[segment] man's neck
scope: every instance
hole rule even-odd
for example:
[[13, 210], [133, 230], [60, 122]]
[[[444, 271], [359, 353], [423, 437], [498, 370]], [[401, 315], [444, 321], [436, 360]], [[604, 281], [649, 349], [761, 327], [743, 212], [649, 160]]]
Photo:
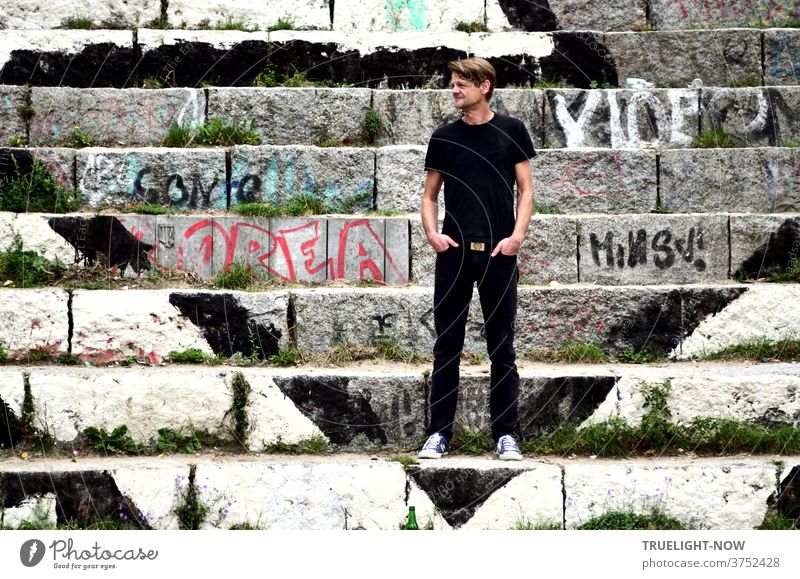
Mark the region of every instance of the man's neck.
[[481, 105], [470, 110], [464, 110], [462, 118], [463, 122], [470, 125], [480, 125], [488, 122], [493, 118], [495, 113], [489, 107], [488, 102]]

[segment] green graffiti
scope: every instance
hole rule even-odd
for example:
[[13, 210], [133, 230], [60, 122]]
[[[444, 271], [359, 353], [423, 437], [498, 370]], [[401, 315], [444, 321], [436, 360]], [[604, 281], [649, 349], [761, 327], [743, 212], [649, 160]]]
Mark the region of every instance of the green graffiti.
[[[427, 28], [424, 15], [425, 9], [424, 0], [386, 0], [385, 7], [388, 22], [394, 31], [403, 30], [423, 31]], [[407, 23], [403, 23], [403, 18], [404, 12], [407, 12]]]

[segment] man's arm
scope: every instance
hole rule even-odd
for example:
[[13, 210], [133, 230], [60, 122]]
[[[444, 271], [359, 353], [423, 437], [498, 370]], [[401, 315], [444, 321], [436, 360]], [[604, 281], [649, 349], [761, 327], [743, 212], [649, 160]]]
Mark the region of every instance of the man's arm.
[[427, 173], [422, 202], [421, 213], [423, 228], [425, 232], [429, 243], [437, 253], [447, 250], [450, 246], [455, 247], [459, 246], [451, 237], [438, 233], [438, 199], [439, 191], [443, 182], [443, 177], [441, 172], [435, 170], [429, 169]]
[[500, 240], [492, 252], [493, 257], [500, 253], [507, 255], [516, 255], [523, 243], [530, 220], [533, 207], [533, 197], [532, 176], [530, 160], [526, 159], [515, 164], [515, 173], [517, 188], [517, 205], [515, 226], [511, 236]]

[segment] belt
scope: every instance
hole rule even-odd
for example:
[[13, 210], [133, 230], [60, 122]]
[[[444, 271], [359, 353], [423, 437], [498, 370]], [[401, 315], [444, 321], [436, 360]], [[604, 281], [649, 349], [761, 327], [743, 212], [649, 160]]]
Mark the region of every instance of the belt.
[[487, 250], [487, 244], [483, 242], [470, 242], [469, 244], [469, 248], [473, 251], [475, 251], [482, 252]]

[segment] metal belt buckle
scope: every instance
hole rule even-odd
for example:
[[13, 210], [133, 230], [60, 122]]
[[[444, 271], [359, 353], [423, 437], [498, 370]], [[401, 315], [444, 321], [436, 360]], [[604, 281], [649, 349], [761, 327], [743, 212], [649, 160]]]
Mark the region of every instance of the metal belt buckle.
[[474, 251], [484, 251], [485, 249], [485, 243], [481, 242], [470, 242], [470, 249]]

